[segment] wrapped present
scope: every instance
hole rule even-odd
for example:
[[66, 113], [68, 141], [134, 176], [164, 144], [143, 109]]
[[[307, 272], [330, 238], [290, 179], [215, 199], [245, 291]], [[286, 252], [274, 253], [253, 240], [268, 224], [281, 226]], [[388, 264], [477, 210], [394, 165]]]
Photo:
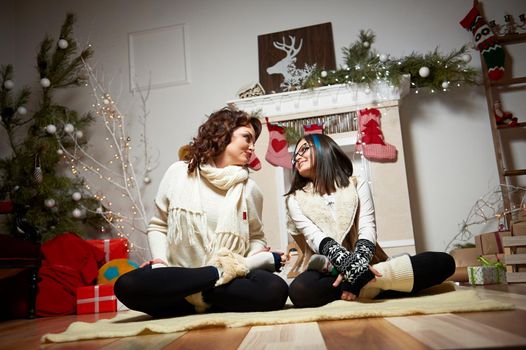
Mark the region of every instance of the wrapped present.
[[107, 312], [117, 311], [117, 299], [114, 293], [112, 285], [96, 285], [92, 286], [86, 286], [77, 288], [77, 314], [83, 314]]
[[468, 270], [469, 283], [473, 285], [500, 284], [506, 284], [506, 270], [504, 265], [500, 262], [492, 262], [483, 257], [479, 257], [479, 260], [482, 264], [482, 266], [470, 266], [466, 269]]
[[473, 247], [471, 248], [461, 248], [450, 251], [450, 255], [454, 258], [456, 267], [460, 267], [475, 266], [480, 265], [480, 263], [477, 259], [480, 255], [477, 248]]
[[502, 237], [511, 236], [511, 231], [498, 231], [496, 232], [486, 233], [475, 236], [475, 241], [476, 247], [478, 251], [478, 255], [499, 254], [504, 253], [504, 248], [502, 244]]
[[127, 238], [115, 238], [113, 239], [89, 240], [86, 241], [96, 248], [104, 252], [104, 261], [100, 261], [101, 265], [115, 259], [127, 259], [129, 256], [129, 246]]

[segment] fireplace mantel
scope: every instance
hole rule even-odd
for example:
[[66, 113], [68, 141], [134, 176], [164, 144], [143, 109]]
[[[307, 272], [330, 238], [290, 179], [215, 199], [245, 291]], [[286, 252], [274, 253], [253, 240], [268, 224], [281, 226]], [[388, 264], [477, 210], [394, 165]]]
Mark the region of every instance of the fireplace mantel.
[[309, 89], [285, 92], [229, 101], [229, 105], [248, 112], [259, 112], [272, 121], [279, 120], [289, 120], [293, 118], [304, 118], [305, 116], [325, 114], [329, 111], [336, 113], [340, 110], [350, 111], [350, 107], [355, 110], [374, 107], [378, 108], [393, 105], [398, 105], [398, 101], [409, 92], [409, 79], [405, 78], [398, 88], [383, 81], [366, 86], [342, 84]]
[[[396, 162], [386, 163], [371, 162], [359, 156], [366, 170], [366, 176], [370, 182], [375, 206], [377, 230], [379, 243], [390, 255], [404, 252], [415, 253], [415, 247], [402, 139], [398, 107], [400, 99], [409, 91], [409, 80], [405, 79], [398, 89], [383, 82], [365, 87], [361, 85], [335, 85], [306, 90], [293, 91], [229, 101], [227, 105], [249, 112], [259, 112], [271, 122], [303, 124], [315, 120], [329, 120], [334, 116], [354, 116], [356, 112], [364, 108], [378, 108], [382, 114], [381, 126], [385, 141], [397, 147], [398, 153]], [[287, 182], [290, 177], [290, 170], [273, 166], [264, 160], [269, 141], [268, 131], [264, 123], [263, 131], [256, 145], [256, 152], [262, 163], [262, 169], [252, 174], [264, 194], [263, 224], [270, 246], [277, 249], [285, 249], [290, 239], [286, 230], [285, 208], [283, 195], [287, 190]], [[350, 130], [327, 132], [330, 136], [346, 150], [355, 162], [354, 145], [356, 141], [355, 127]]]

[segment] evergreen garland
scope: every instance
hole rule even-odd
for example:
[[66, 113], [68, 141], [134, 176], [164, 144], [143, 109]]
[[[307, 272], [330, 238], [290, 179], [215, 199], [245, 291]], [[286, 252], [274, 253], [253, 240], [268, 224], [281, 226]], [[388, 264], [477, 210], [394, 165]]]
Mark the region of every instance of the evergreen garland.
[[[302, 88], [312, 88], [340, 84], [366, 84], [371, 85], [379, 81], [385, 81], [394, 86], [399, 86], [404, 75], [410, 75], [410, 87], [414, 89], [427, 88], [433, 90], [447, 90], [449, 86], [472, 85], [477, 84], [478, 71], [467, 65], [470, 57], [467, 53], [468, 49], [466, 45], [452, 52], [448, 55], [443, 55], [438, 52], [438, 48], [424, 55], [415, 53], [399, 59], [394, 59], [387, 56], [378, 54], [372, 47], [375, 39], [375, 34], [371, 30], [366, 31], [362, 30], [357, 41], [347, 48], [342, 48], [345, 64], [339, 70], [325, 71], [318, 69], [304, 82]], [[430, 74], [426, 77], [420, 76], [419, 71], [423, 67], [427, 67]]]
[[[0, 66], [0, 100], [1, 124], [6, 132], [11, 150], [11, 154], [0, 158], [0, 193], [14, 202], [14, 212], [9, 223], [11, 232], [24, 238], [35, 240], [46, 240], [64, 232], [71, 231], [82, 235], [81, 225], [87, 223], [100, 228], [104, 221], [100, 215], [94, 214], [99, 204], [85, 188], [83, 178], [62, 176], [59, 164], [62, 158], [60, 154], [58, 140], [64, 145], [72, 145], [74, 137], [86, 145], [86, 138], [78, 135], [95, 120], [89, 113], [81, 116], [76, 112], [53, 102], [53, 94], [56, 89], [78, 86], [86, 82], [83, 76], [83, 60], [89, 59], [93, 53], [91, 48], [86, 48], [77, 55], [77, 45], [72, 34], [75, 17], [72, 13], [67, 15], [60, 32], [60, 40], [56, 41], [47, 36], [42, 40], [37, 57], [37, 68], [42, 89], [38, 109], [32, 116], [23, 114], [31, 93], [29, 88], [23, 87], [16, 96], [12, 89], [14, 73], [11, 65]], [[70, 124], [75, 128], [73, 134], [63, 129], [66, 124]], [[82, 200], [74, 200], [71, 195], [76, 192], [82, 194]], [[72, 215], [75, 209], [83, 214], [79, 217]]]

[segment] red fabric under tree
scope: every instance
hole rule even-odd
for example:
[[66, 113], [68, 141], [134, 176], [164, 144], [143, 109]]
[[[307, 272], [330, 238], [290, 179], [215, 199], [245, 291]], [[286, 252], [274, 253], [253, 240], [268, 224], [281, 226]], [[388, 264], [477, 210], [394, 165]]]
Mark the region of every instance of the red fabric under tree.
[[44, 243], [41, 248], [43, 260], [39, 272], [40, 281], [38, 287], [36, 306], [36, 316], [50, 316], [74, 314], [76, 310], [76, 295], [77, 287], [95, 284], [99, 269], [98, 262], [104, 260], [104, 252], [94, 247], [74, 233], [64, 233]]

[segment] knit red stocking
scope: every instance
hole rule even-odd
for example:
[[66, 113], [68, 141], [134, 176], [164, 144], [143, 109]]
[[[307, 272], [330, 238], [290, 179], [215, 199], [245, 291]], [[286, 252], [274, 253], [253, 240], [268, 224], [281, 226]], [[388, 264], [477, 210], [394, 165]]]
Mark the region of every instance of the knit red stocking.
[[465, 29], [471, 31], [474, 37], [477, 49], [481, 52], [488, 69], [488, 77], [492, 80], [498, 80], [503, 76], [504, 72], [505, 53], [501, 45], [498, 44], [496, 40], [496, 36], [487, 23], [484, 17], [482, 17], [477, 7], [476, 3], [460, 23]]
[[304, 135], [313, 134], [323, 134], [323, 123], [321, 124], [315, 124], [303, 125], [304, 133]]
[[380, 121], [381, 115], [379, 109], [364, 109], [359, 111], [358, 116], [359, 131], [358, 132], [358, 139], [356, 145], [356, 151], [361, 152], [368, 159], [374, 161], [395, 161], [397, 157], [397, 150], [394, 146], [385, 142], [380, 126]]
[[269, 143], [265, 157], [266, 160], [271, 164], [275, 166], [280, 166], [284, 168], [291, 169], [293, 164], [291, 163], [292, 157], [288, 150], [288, 144], [285, 138], [285, 133], [284, 128], [276, 124], [271, 124], [268, 120], [268, 118], [266, 118], [269, 135]]
[[250, 159], [249, 158], [248, 167], [251, 169], [257, 171], [261, 169], [261, 163], [255, 152], [253, 152]]

